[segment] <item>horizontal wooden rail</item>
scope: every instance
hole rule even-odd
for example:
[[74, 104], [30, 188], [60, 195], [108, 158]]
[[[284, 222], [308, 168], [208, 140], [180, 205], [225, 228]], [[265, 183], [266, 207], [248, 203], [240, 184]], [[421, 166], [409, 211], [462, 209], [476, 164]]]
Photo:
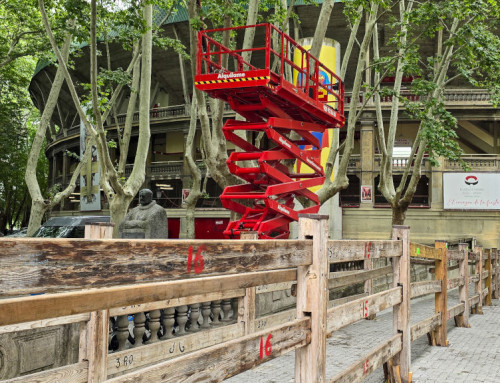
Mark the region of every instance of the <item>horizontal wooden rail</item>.
[[311, 264], [312, 241], [285, 240], [281, 241], [273, 241], [243, 240], [239, 241], [219, 240], [215, 241], [157, 240], [109, 240], [20, 238], [15, 240], [0, 239], [0, 268], [2, 275], [0, 282], [0, 297], [47, 292], [52, 292], [150, 282], [254, 271], [264, 271], [291, 268]]
[[411, 326], [411, 341], [414, 341], [427, 334], [431, 332], [436, 328], [441, 325], [441, 315], [438, 313], [415, 324]]
[[376, 348], [364, 357], [359, 359], [344, 371], [336, 375], [333, 379], [328, 382], [332, 383], [353, 383], [360, 382], [384, 363], [401, 351], [402, 345], [402, 334], [397, 334]]
[[447, 319], [450, 319], [455, 317], [463, 313], [465, 309], [465, 305], [462, 303], [459, 304], [452, 307], [447, 310]]
[[109, 309], [110, 316], [114, 316], [125, 315], [172, 307], [176, 307], [184, 305], [190, 305], [196, 303], [219, 300], [228, 299], [235, 297], [240, 297], [245, 295], [245, 289], [235, 289], [237, 290], [222, 291], [184, 297], [176, 298], [160, 301], [133, 305]]
[[442, 256], [442, 249], [414, 243], [410, 243], [410, 253], [411, 257], [415, 257], [427, 259], [440, 260]]
[[463, 260], [465, 257], [466, 250], [448, 250], [448, 259], [453, 260]]
[[469, 276], [469, 283], [475, 283], [479, 281], [479, 274], [474, 274]]
[[[357, 271], [348, 275], [337, 277], [332, 278], [330, 277], [329, 282], [329, 288], [335, 288], [354, 284], [363, 282], [367, 280], [387, 275], [387, 274], [392, 273], [392, 266], [383, 267], [366, 271]], [[333, 274], [335, 273], [330, 273], [330, 275]]]
[[469, 261], [478, 261], [480, 258], [480, 253], [479, 251], [471, 252], [473, 251], [469, 252], [468, 257]]
[[29, 322], [20, 323], [12, 325], [2, 326], [0, 328], [0, 334], [29, 330], [38, 328], [42, 328], [62, 325], [74, 323], [85, 322], [90, 319], [90, 313], [85, 313], [81, 314], [54, 318]]
[[462, 277], [457, 277], [459, 278], [448, 279], [447, 282], [447, 289], [450, 290], [464, 285], [464, 278]]
[[368, 259], [399, 257], [402, 253], [402, 241], [392, 240], [383, 241], [343, 240], [329, 240], [327, 244], [328, 248], [328, 257], [330, 263], [335, 263]]
[[483, 280], [487, 278], [489, 276], [489, 272], [486, 270], [482, 272], [482, 278], [480, 279], [484, 279]]
[[479, 295], [475, 295], [469, 298], [469, 307], [473, 307], [471, 306], [478, 304], [480, 300], [480, 296]]
[[296, 319], [296, 309], [291, 309], [283, 311], [277, 313], [259, 317], [255, 319], [254, 324], [252, 331], [260, 331], [288, 322], [292, 321]]
[[268, 293], [269, 292], [280, 291], [288, 289], [292, 287], [293, 283], [294, 282], [283, 282], [281, 283], [271, 284], [267, 285], [257, 286], [256, 289], [256, 294]]
[[[310, 341], [310, 318], [303, 318], [273, 328], [230, 341], [221, 343], [174, 359], [165, 361], [106, 381], [106, 383], [148, 383], [152, 382], [177, 383], [189, 376], [190, 380], [199, 382], [210, 381], [220, 381], [300, 347], [304, 346]], [[260, 346], [261, 342], [265, 345], [261, 350]]]
[[329, 334], [342, 328], [379, 312], [387, 308], [392, 307], [402, 302], [402, 291], [401, 287], [396, 287], [385, 291], [338, 306], [328, 310], [327, 319], [327, 333]]
[[260, 285], [296, 280], [297, 274], [296, 268], [272, 271], [256, 272], [163, 282], [120, 286], [55, 294], [50, 294], [17, 298], [12, 298], [0, 300], [0, 326], [45, 319], [112, 308], [128, 306], [195, 295], [214, 293], [225, 289], [230, 290], [238, 289]]
[[411, 283], [411, 298], [415, 298], [429, 294], [435, 293], [437, 292], [441, 292], [442, 288], [441, 285], [441, 281], [424, 281], [420, 282], [417, 282]]
[[79, 362], [81, 363], [72, 364], [54, 369], [48, 370], [3, 381], [1, 383], [44, 383], [48, 382], [67, 383], [87, 383], [88, 373], [88, 362]]
[[107, 357], [107, 375], [111, 376], [158, 362], [167, 360], [225, 342], [239, 338], [244, 336], [244, 323], [240, 323], [232, 325], [216, 328], [201, 332], [193, 333], [180, 337], [170, 339], [136, 348], [132, 348], [110, 354]]

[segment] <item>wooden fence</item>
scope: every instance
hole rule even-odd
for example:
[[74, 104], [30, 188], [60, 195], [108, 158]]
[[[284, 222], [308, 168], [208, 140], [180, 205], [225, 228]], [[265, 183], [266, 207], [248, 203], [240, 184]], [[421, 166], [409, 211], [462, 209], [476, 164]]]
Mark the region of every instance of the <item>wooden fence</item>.
[[[446, 346], [446, 321], [455, 316], [457, 325], [468, 326], [469, 309], [480, 314], [482, 306], [499, 297], [499, 258], [496, 250], [468, 249], [448, 250], [444, 242], [436, 242], [435, 248], [409, 243], [409, 227], [395, 226], [391, 241], [327, 240], [328, 221], [326, 216], [306, 215], [299, 220], [299, 240], [262, 241], [251, 237], [235, 241], [139, 240], [85, 239], [0, 239], [0, 333], [80, 322], [80, 344], [78, 362], [66, 366], [12, 379], [4, 382], [182, 382], [221, 381], [295, 349], [295, 381], [300, 382], [325, 382], [326, 336], [346, 326], [372, 317], [381, 311], [392, 307], [394, 317], [392, 335], [347, 369], [333, 378], [329, 382], [358, 382], [383, 364], [389, 381], [411, 382], [410, 361], [410, 342], [428, 333], [431, 344]], [[295, 309], [256, 318], [256, 297], [260, 294], [284, 289], [291, 286], [297, 300]], [[329, 302], [329, 289], [363, 282], [369, 292], [372, 279], [392, 273], [392, 288], [352, 300]], [[435, 293], [436, 314], [410, 327], [410, 299]], [[435, 281], [410, 283], [410, 261], [433, 263]], [[333, 264], [364, 261], [365, 270], [328, 275]], [[110, 238], [110, 228], [105, 225], [88, 227], [87, 238]], [[459, 287], [460, 304], [447, 309], [447, 290]], [[385, 266], [373, 269], [373, 259], [390, 259]], [[459, 278], [447, 279], [449, 268], [459, 271]], [[467, 280], [474, 284], [476, 293], [469, 299]], [[469, 263], [473, 264], [476, 273], [469, 275]], [[133, 313], [133, 324], [128, 320]]]

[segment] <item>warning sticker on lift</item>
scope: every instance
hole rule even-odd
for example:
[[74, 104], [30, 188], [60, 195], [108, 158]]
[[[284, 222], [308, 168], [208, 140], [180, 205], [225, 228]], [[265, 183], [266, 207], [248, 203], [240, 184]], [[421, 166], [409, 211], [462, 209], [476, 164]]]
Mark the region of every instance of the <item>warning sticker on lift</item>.
[[196, 81], [194, 85], [206, 85], [211, 84], [228, 83], [239, 82], [252, 81], [265, 80], [269, 80], [270, 78], [269, 76], [247, 77], [245, 77], [245, 73], [236, 73], [230, 72], [232, 73], [222, 73], [217, 76], [217, 80], [201, 81]]

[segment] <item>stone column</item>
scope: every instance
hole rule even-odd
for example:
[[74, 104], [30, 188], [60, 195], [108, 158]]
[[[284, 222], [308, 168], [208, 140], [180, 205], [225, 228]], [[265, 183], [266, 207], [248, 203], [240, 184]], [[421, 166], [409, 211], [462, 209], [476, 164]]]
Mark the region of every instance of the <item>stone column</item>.
[[373, 206], [375, 189], [373, 177], [374, 163], [374, 116], [371, 114], [365, 114], [361, 122], [360, 148], [361, 160], [361, 175], [360, 180], [361, 186], [371, 186], [371, 202], [362, 202], [363, 206], [369, 207]]
[[443, 172], [445, 164], [445, 160], [443, 156], [438, 158], [439, 166], [437, 167], [431, 167], [430, 194], [430, 200], [431, 208], [443, 210]]

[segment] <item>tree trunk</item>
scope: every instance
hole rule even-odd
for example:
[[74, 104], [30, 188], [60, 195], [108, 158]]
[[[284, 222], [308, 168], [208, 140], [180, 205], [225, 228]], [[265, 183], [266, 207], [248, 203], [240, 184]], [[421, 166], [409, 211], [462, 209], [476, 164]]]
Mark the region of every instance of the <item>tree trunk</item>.
[[399, 204], [392, 206], [392, 225], [404, 225], [405, 220], [406, 218], [406, 214], [408, 206], [404, 207]]
[[32, 200], [32, 204], [30, 213], [30, 217], [26, 236], [31, 237], [41, 225], [44, 215], [47, 210], [48, 206], [43, 200], [38, 199], [36, 200]]
[[118, 238], [119, 227], [121, 223], [125, 217], [127, 213], [128, 208], [134, 197], [124, 194], [116, 194], [113, 198], [109, 203], [109, 209], [111, 218], [112, 216], [111, 222], [114, 223], [113, 234], [113, 238]]

